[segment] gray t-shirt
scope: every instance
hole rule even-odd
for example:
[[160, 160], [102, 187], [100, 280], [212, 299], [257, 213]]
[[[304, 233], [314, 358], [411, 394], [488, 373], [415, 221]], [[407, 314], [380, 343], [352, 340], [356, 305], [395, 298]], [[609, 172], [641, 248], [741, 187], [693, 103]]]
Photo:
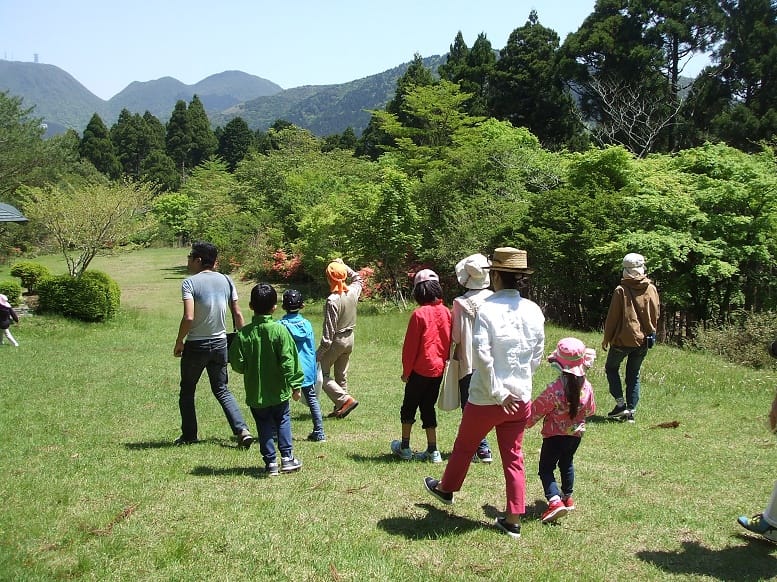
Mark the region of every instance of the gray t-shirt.
[[[231, 280], [226, 275], [213, 271], [206, 271], [194, 275], [184, 280], [182, 284], [182, 300], [194, 299], [194, 317], [191, 328], [187, 336], [187, 340], [201, 340], [221, 338], [226, 338], [226, 315], [229, 308], [228, 300]], [[232, 300], [237, 302], [238, 298], [234, 283], [232, 283]]]

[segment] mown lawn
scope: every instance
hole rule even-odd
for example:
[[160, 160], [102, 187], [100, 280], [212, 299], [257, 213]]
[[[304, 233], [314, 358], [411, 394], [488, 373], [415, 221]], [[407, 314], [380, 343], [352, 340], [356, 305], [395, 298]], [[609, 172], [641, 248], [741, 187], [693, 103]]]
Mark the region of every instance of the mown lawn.
[[[474, 465], [454, 506], [440, 506], [422, 490], [423, 475], [440, 476], [443, 467], [395, 460], [389, 452], [389, 441], [399, 436], [400, 350], [408, 313], [362, 304], [350, 377], [351, 390], [362, 403], [346, 420], [326, 420], [327, 443], [305, 442], [312, 423], [303, 404], [293, 404], [294, 451], [305, 463], [300, 473], [265, 479], [258, 449], [238, 450], [204, 379], [197, 399], [202, 443], [184, 448], [170, 445], [179, 432], [177, 401], [179, 370], [172, 351], [180, 315], [180, 283], [184, 275], [186, 249], [153, 249], [96, 260], [93, 267], [110, 273], [122, 286], [122, 314], [109, 324], [85, 325], [54, 317], [28, 316], [13, 330], [22, 347], [1, 346], [0, 413], [0, 580], [15, 580], [471, 580], [764, 580], [777, 577], [777, 546], [748, 534], [735, 523], [737, 515], [762, 511], [775, 481], [775, 439], [765, 429], [765, 418], [777, 384], [773, 370], [756, 371], [729, 365], [715, 358], [658, 345], [643, 366], [643, 393], [636, 425], [609, 422], [604, 417], [612, 407], [603, 371], [603, 352], [590, 374], [600, 411], [591, 422], [576, 459], [576, 511], [551, 527], [538, 522], [545, 505], [536, 469], [541, 441], [538, 428], [529, 431], [525, 442], [529, 504], [520, 541], [501, 534], [491, 524], [504, 505], [504, 484], [497, 452], [494, 465]], [[445, 459], [455, 438], [459, 412], [439, 413], [439, 442]], [[316, 299], [305, 310], [318, 335], [321, 325], [321, 299]], [[536, 377], [535, 393], [554, 376], [545, 364]], [[570, 332], [548, 325], [548, 347]], [[41, 258], [54, 272], [65, 270], [59, 257]], [[244, 312], [251, 282], [238, 284]], [[575, 334], [598, 349], [600, 334]], [[232, 375], [232, 388], [242, 403], [241, 377]], [[417, 427], [411, 445], [421, 449], [425, 440]], [[678, 428], [658, 428], [658, 424], [678, 421]], [[0, 278], [8, 278], [8, 266], [2, 267]]]

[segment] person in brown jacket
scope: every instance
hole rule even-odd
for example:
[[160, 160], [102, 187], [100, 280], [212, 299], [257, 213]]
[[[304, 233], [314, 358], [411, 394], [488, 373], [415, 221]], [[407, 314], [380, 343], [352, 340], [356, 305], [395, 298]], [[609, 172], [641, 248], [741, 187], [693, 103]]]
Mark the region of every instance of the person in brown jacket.
[[[610, 393], [616, 399], [616, 405], [607, 417], [632, 422], [640, 395], [639, 375], [641, 366], [649, 348], [655, 343], [657, 324], [660, 314], [659, 296], [656, 288], [650, 279], [645, 276], [645, 259], [641, 254], [629, 253], [623, 259], [622, 279], [613, 294], [605, 323], [602, 348], [605, 352], [610, 346], [605, 365], [605, 371]], [[624, 359], [626, 360], [625, 374], [626, 394], [625, 400], [619, 369]]]

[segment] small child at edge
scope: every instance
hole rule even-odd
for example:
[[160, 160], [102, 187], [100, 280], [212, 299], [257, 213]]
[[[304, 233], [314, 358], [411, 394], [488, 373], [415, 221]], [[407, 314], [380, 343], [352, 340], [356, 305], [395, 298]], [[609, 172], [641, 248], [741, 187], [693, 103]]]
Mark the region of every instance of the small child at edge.
[[313, 327], [309, 321], [298, 312], [304, 307], [303, 294], [297, 289], [288, 289], [283, 293], [282, 306], [286, 313], [279, 321], [288, 329], [296, 345], [304, 377], [302, 385], [302, 395], [310, 410], [314, 430], [307, 437], [307, 441], [318, 442], [326, 441], [320, 406], [315, 386], [317, 363]]
[[243, 374], [246, 394], [246, 401], [257, 424], [259, 445], [265, 464], [265, 471], [271, 477], [279, 474], [274, 437], [276, 433], [281, 456], [281, 471], [286, 473], [299, 470], [303, 464], [293, 454], [289, 399], [299, 400], [303, 376], [295, 343], [285, 326], [274, 320], [272, 315], [277, 307], [277, 291], [268, 283], [259, 283], [252, 288], [249, 305], [254, 314], [250, 323], [241, 328], [229, 349], [229, 361], [234, 371]]
[[450, 353], [452, 312], [442, 303], [443, 294], [438, 275], [430, 269], [424, 269], [415, 274], [413, 294], [419, 307], [414, 310], [409, 321], [402, 348], [402, 380], [405, 384], [403, 401], [400, 409], [401, 439], [392, 441], [390, 445], [392, 453], [404, 460], [409, 460], [414, 457], [410, 444], [410, 437], [416, 411], [420, 411], [422, 428], [426, 431], [427, 449], [414, 455], [416, 459], [436, 463], [443, 462], [437, 446], [436, 429], [437, 425], [436, 406], [445, 365]]
[[[552, 366], [561, 372], [559, 377], [547, 387], [532, 403], [532, 412], [527, 428], [544, 418], [541, 432], [543, 439], [540, 455], [538, 474], [542, 483], [548, 507], [541, 517], [542, 523], [550, 523], [576, 508], [573, 500], [574, 476], [573, 457], [581, 442], [585, 429], [585, 419], [594, 414], [596, 409], [593, 390], [586, 376], [586, 370], [592, 366], [595, 358], [595, 350], [587, 348], [578, 338], [568, 337], [559, 341], [555, 350], [548, 358]], [[553, 474], [557, 465], [562, 479], [560, 491]]]

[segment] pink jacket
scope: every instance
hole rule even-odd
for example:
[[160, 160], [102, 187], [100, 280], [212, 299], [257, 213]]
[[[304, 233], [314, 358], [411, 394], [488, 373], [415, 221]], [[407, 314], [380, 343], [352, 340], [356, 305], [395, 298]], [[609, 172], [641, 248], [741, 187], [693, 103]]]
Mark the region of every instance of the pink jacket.
[[571, 435], [581, 437], [585, 429], [585, 419], [594, 414], [596, 409], [593, 390], [587, 378], [581, 391], [580, 402], [577, 414], [573, 420], [569, 418], [569, 407], [561, 377], [560, 377], [550, 384], [532, 403], [532, 413], [527, 428], [537, 423], [540, 419], [544, 418], [541, 434], [544, 438], [555, 436]]

